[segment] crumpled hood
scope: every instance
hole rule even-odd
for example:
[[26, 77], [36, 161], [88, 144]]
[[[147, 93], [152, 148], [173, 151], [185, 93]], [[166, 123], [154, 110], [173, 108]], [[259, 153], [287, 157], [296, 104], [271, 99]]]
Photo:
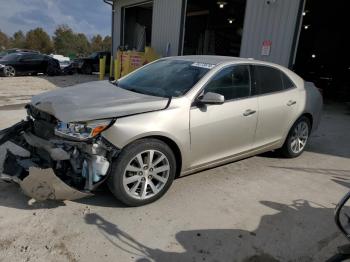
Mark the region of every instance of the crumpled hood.
[[145, 95], [123, 89], [116, 86], [107, 81], [94, 81], [65, 88], [61, 88], [40, 94], [33, 97], [31, 103], [34, 107], [56, 117], [59, 121], [68, 122], [84, 121], [118, 117], [147, 112], [165, 109], [168, 103], [168, 98], [157, 97], [153, 96]]

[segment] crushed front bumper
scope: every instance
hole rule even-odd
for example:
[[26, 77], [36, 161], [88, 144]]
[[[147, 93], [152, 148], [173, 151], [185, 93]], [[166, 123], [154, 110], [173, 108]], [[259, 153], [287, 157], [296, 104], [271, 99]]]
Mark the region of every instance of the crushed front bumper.
[[[106, 158], [107, 150], [101, 148], [98, 153], [90, 152], [91, 148], [95, 148], [99, 145], [98, 142], [91, 142], [91, 145], [77, 142], [67, 141], [58, 138], [46, 139], [36, 136], [33, 132], [34, 121], [31, 118], [26, 121], [20, 122], [6, 129], [0, 131], [0, 146], [6, 142], [11, 142], [29, 152], [29, 158], [14, 154], [11, 150], [7, 149], [5, 160], [3, 164], [3, 170], [0, 174], [0, 179], [7, 182], [14, 182], [18, 184], [26, 195], [39, 201], [48, 199], [59, 200], [74, 200], [92, 195], [92, 191], [95, 189], [107, 179], [107, 173], [102, 175], [97, 168], [101, 165], [101, 157], [109, 164]], [[73, 180], [81, 181], [82, 186], [75, 188], [76, 183], [72, 183]], [[94, 180], [97, 172], [101, 176], [99, 181]], [[97, 155], [103, 151], [104, 156]], [[98, 160], [98, 164], [94, 163]]]

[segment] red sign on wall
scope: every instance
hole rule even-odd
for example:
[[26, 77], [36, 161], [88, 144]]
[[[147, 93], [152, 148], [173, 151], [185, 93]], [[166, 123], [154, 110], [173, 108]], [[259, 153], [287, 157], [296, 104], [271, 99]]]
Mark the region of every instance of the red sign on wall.
[[261, 53], [262, 56], [269, 56], [270, 54], [272, 43], [272, 41], [270, 40], [264, 40], [263, 43]]

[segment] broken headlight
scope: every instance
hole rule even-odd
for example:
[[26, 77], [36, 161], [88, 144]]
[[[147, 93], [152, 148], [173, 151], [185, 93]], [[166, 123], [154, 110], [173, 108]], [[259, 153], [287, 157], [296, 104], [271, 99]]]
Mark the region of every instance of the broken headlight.
[[83, 123], [84, 122], [70, 123], [58, 122], [58, 123], [55, 129], [55, 134], [58, 136], [64, 137], [69, 139], [80, 140], [86, 140], [95, 137], [110, 126], [113, 120], [108, 119], [110, 120], [103, 120], [91, 121]]

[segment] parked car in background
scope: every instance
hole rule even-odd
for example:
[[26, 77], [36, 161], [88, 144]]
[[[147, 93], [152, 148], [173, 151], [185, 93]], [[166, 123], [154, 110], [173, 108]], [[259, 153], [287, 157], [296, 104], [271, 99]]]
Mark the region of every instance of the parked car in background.
[[38, 53], [41, 53], [38, 51], [25, 49], [13, 48], [12, 49], [8, 49], [0, 52], [0, 59], [5, 56], [9, 54], [23, 52], [21, 53], [25, 52]]
[[[106, 65], [110, 64], [111, 53], [106, 51], [102, 51], [98, 52], [95, 52], [88, 56], [89, 57], [82, 58], [78, 58], [73, 60], [71, 67], [79, 73], [88, 74], [92, 74], [92, 72], [99, 72], [99, 58], [105, 56], [106, 56]], [[106, 66], [106, 72], [109, 72], [109, 66]]]
[[[91, 193], [106, 181], [111, 191], [120, 201], [130, 206], [138, 206], [153, 202], [166, 193], [176, 176], [192, 173], [265, 152], [278, 149], [280, 153], [289, 158], [298, 157], [304, 150], [311, 134], [318, 127], [322, 106], [322, 98], [317, 88], [286, 68], [275, 64], [248, 59], [213, 56], [185, 56], [160, 59], [137, 70], [115, 82], [101, 81], [87, 83], [68, 88], [63, 88], [34, 96], [27, 108], [30, 118], [0, 132], [0, 145], [10, 140], [31, 152], [29, 159], [7, 152], [2, 179], [18, 182], [29, 197], [52, 198], [76, 198], [87, 192]], [[47, 170], [28, 169], [22, 162]], [[67, 189], [63, 195], [61, 188]]]
[[59, 61], [60, 67], [62, 70], [71, 64], [71, 62], [69, 57], [66, 57], [62, 55], [54, 54], [50, 54], [50, 58], [51, 57]]
[[58, 60], [55, 59], [49, 56], [37, 53], [27, 52], [22, 52], [18, 53], [12, 53], [7, 55], [0, 59], [0, 75], [9, 77], [13, 76], [27, 74], [37, 75], [38, 73], [42, 73], [46, 74], [50, 76], [59, 75], [61, 71], [60, 66]]

